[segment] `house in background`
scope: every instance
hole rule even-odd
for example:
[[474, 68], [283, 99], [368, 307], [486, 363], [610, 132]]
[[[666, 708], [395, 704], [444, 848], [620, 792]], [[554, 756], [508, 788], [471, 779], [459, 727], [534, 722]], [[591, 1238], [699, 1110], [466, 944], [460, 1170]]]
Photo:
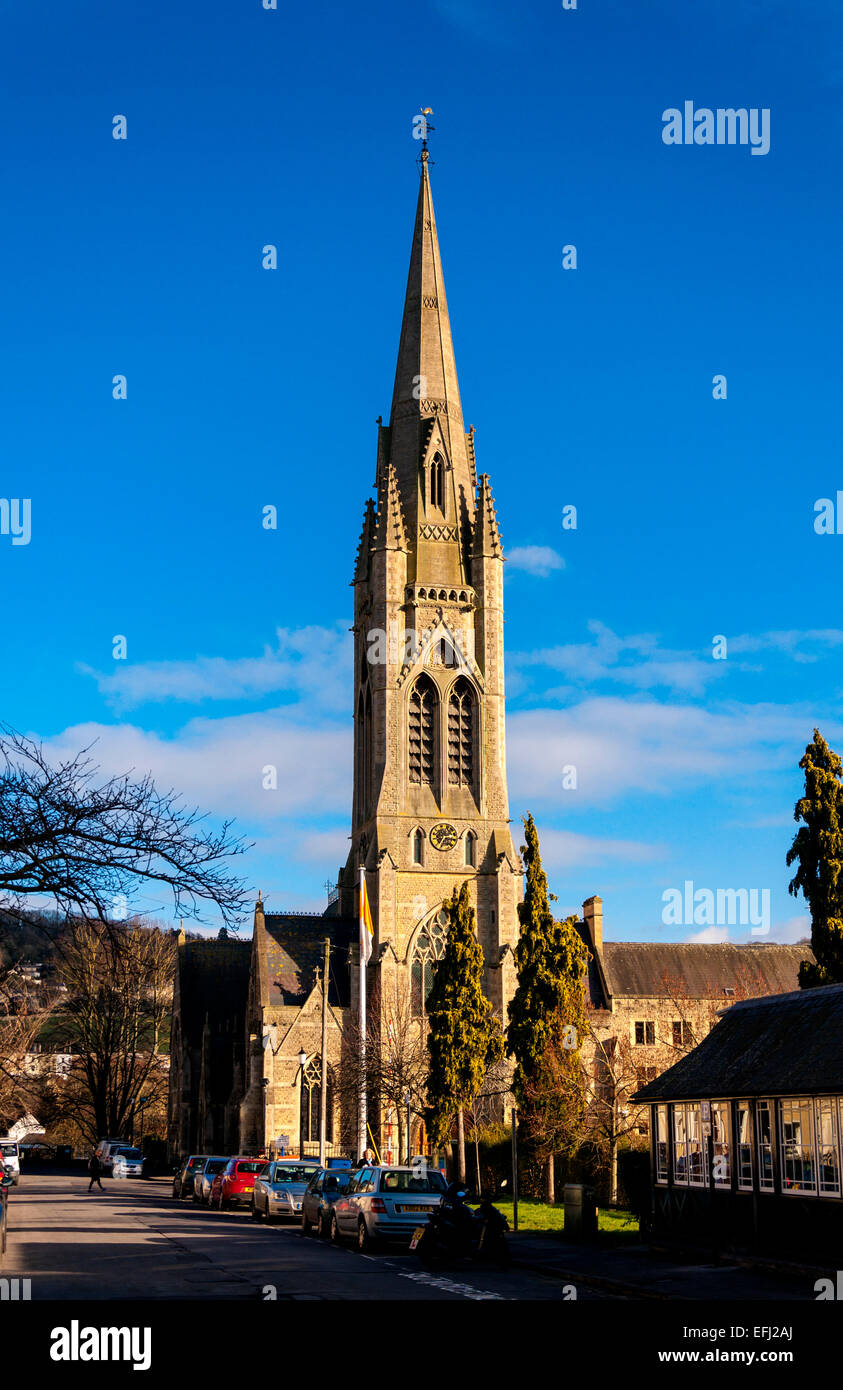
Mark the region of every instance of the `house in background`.
[[755, 1249], [783, 1258], [839, 1262], [843, 1225], [843, 1189], [841, 1185], [843, 1113], [843, 984], [742, 1001], [730, 1008], [700, 1045], [634, 1096], [635, 1102], [648, 1104], [651, 1116], [651, 1176], [654, 1234], [682, 1242]]

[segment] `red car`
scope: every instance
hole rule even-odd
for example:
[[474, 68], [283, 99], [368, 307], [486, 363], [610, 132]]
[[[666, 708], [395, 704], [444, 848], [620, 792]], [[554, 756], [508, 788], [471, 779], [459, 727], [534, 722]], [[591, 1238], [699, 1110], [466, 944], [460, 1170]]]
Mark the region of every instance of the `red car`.
[[256, 1174], [265, 1166], [266, 1159], [239, 1157], [230, 1160], [222, 1171], [214, 1175], [209, 1202], [209, 1206], [222, 1210], [234, 1205], [242, 1205], [251, 1207]]

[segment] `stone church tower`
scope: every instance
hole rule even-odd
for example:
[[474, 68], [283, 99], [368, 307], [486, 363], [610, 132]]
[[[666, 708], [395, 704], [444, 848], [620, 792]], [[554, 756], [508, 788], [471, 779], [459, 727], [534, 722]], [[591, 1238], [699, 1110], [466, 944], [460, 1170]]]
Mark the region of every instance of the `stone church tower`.
[[367, 986], [387, 1028], [397, 1000], [409, 1000], [413, 1016], [420, 1017], [431, 981], [431, 964], [443, 949], [442, 902], [468, 878], [486, 965], [486, 991], [503, 1020], [516, 983], [512, 950], [518, 935], [517, 905], [522, 895], [521, 865], [510, 834], [505, 758], [502, 546], [488, 476], [476, 474], [474, 432], [464, 426], [431, 191], [427, 149], [422, 149], [419, 193], [389, 424], [378, 424], [375, 500], [367, 501], [354, 578], [354, 789], [350, 854], [339, 879], [340, 913], [347, 920], [358, 913], [359, 871], [363, 865], [376, 935]]

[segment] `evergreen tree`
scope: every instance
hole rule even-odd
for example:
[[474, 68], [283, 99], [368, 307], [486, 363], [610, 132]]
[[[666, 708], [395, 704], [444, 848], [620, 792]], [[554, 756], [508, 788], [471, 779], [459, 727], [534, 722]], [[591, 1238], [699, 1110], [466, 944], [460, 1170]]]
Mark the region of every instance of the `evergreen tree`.
[[573, 917], [559, 923], [551, 912], [547, 881], [542, 865], [538, 835], [532, 815], [524, 820], [526, 844], [521, 848], [526, 872], [525, 897], [518, 909], [522, 932], [515, 950], [518, 985], [509, 1006], [508, 1049], [516, 1061], [512, 1087], [518, 1104], [528, 1164], [549, 1161], [549, 1185], [552, 1191], [552, 1154], [574, 1150], [578, 1142], [585, 1109], [585, 1087], [580, 1058], [581, 1043], [587, 1030], [585, 984], [589, 955]]
[[787, 854], [788, 866], [798, 861], [798, 867], [788, 891], [795, 897], [801, 890], [808, 904], [812, 922], [811, 943], [816, 962], [802, 961], [798, 980], [802, 988], [843, 982], [843, 828], [843, 789], [841, 760], [815, 728], [813, 741], [808, 745], [799, 765], [805, 772], [805, 794], [796, 803], [793, 819], [803, 821]]
[[427, 1085], [429, 1129], [435, 1145], [447, 1138], [454, 1115], [458, 1117], [460, 1146], [459, 1175], [462, 1181], [465, 1177], [465, 1159], [463, 1107], [471, 1103], [480, 1091], [487, 1068], [501, 1060], [504, 1050], [502, 1031], [482, 988], [483, 951], [476, 938], [474, 910], [470, 903], [469, 886], [466, 881], [444, 905], [451, 918], [445, 951], [435, 968], [433, 985], [427, 1001], [430, 1067]]

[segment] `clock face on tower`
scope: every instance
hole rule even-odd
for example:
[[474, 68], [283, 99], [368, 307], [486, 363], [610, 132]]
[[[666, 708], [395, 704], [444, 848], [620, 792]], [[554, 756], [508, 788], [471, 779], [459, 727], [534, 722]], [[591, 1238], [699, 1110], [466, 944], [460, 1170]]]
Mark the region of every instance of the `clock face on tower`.
[[458, 838], [457, 830], [450, 823], [440, 823], [432, 828], [430, 835], [430, 842], [436, 850], [443, 851], [452, 849], [456, 845]]

